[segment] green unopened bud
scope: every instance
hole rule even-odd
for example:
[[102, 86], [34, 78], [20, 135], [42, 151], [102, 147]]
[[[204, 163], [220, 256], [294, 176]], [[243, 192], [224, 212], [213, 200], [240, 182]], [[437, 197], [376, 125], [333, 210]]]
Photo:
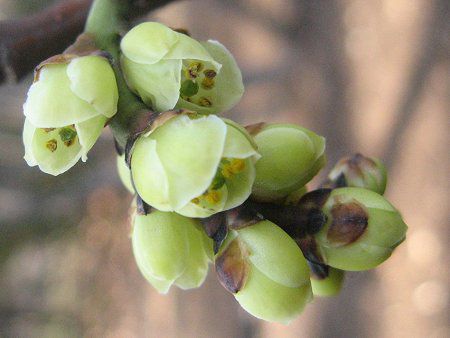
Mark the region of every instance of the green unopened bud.
[[23, 108], [26, 117], [23, 134], [23, 140], [25, 148], [25, 159], [30, 166], [38, 165], [42, 171], [56, 176], [66, 171], [80, 159], [87, 161], [87, 154], [98, 138], [107, 120], [115, 114], [117, 109], [118, 93], [114, 72], [106, 59], [99, 56], [68, 57], [62, 56], [55, 61], [49, 61], [38, 68], [35, 77], [35, 81], [28, 92], [28, 96]]
[[382, 195], [385, 191], [387, 178], [386, 170], [383, 164], [378, 159], [366, 157], [360, 154], [355, 154], [355, 155], [341, 159], [335, 166], [330, 173], [327, 181], [324, 186], [331, 186], [332, 188], [341, 187], [359, 187], [374, 191]]
[[325, 278], [321, 278], [312, 274], [311, 277], [311, 283], [313, 295], [323, 297], [336, 296], [341, 290], [343, 283], [345, 272], [341, 270], [330, 267], [328, 269], [328, 274]]
[[254, 137], [258, 150], [262, 156], [256, 165], [256, 177], [253, 189], [252, 196], [256, 199], [262, 201], [274, 201], [282, 199], [303, 186], [312, 179], [325, 164], [325, 139], [309, 130], [295, 125], [287, 124], [275, 124], [264, 126]]
[[155, 110], [160, 112], [169, 110], [175, 107], [189, 109], [204, 113], [218, 113], [228, 110], [238, 102], [242, 95], [244, 90], [240, 71], [233, 57], [224, 46], [215, 41], [199, 42], [184, 34], [176, 32], [161, 24], [154, 22], [146, 22], [135, 27], [126, 34], [121, 43], [122, 57], [121, 64], [129, 87], [141, 97], [144, 102]]
[[135, 192], [131, 179], [131, 174], [130, 170], [126, 164], [124, 155], [120, 156], [117, 156], [117, 169], [119, 177], [121, 181], [124, 186], [131, 194], [135, 194]]
[[371, 269], [385, 261], [391, 254], [396, 246], [400, 244], [405, 238], [407, 227], [398, 211], [385, 199], [380, 195], [372, 191], [360, 188], [339, 188], [332, 191], [322, 209], [327, 218], [327, 222], [315, 236], [325, 263], [338, 269], [355, 271]]
[[198, 221], [184, 217], [175, 213], [169, 213], [156, 210], [147, 215], [135, 215], [132, 238], [133, 251], [138, 267], [146, 279], [161, 293], [167, 293], [173, 284], [183, 289], [189, 289], [199, 287], [207, 276], [209, 258], [212, 254], [212, 242], [201, 229]]
[[245, 310], [256, 317], [264, 320], [287, 323], [300, 314], [304, 307], [311, 299], [311, 288], [308, 267], [300, 250], [294, 241], [282, 230], [274, 224], [268, 221], [261, 221], [255, 224], [230, 232], [216, 258], [216, 269], [219, 279], [226, 289], [233, 293], [236, 299]]
[[132, 154], [131, 165], [132, 176], [137, 192], [146, 203], [162, 211], [173, 211], [189, 217], [207, 217], [218, 212], [236, 207], [246, 200], [250, 194], [255, 175], [254, 162], [258, 155], [249, 135], [245, 131], [229, 121], [221, 119], [214, 115], [204, 116], [190, 113], [173, 117], [150, 132], [142, 136], [137, 140]]

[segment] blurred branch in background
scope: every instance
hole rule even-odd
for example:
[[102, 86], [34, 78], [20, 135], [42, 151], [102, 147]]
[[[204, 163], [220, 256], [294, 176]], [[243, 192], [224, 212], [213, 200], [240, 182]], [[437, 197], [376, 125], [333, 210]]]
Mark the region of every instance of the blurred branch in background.
[[406, 87], [395, 112], [395, 122], [391, 134], [384, 158], [387, 167], [391, 167], [400, 151], [401, 140], [405, 132], [418, 111], [417, 106], [420, 101], [422, 92], [430, 74], [437, 62], [447, 59], [450, 52], [450, 21], [448, 15], [450, 11], [450, 1], [446, 0], [436, 0], [431, 2], [433, 6], [423, 30], [423, 34], [417, 52], [417, 56], [412, 66], [409, 78], [406, 82]]
[[[34, 15], [20, 19], [0, 22], [0, 84], [8, 79], [15, 81], [19, 80], [32, 71], [37, 64], [53, 55], [59, 54], [73, 42], [77, 36], [82, 32], [88, 12], [92, 0], [65, 0]], [[172, 1], [173, 0], [126, 0], [131, 4], [127, 19], [131, 20], [135, 17], [144, 15], [148, 12]]]

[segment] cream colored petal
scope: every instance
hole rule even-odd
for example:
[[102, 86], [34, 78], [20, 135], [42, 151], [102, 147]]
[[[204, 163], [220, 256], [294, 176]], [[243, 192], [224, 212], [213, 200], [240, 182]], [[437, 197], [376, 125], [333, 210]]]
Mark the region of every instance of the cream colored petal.
[[67, 65], [63, 64], [57, 65], [48, 65], [42, 68], [40, 72], [39, 81], [35, 82], [29, 89], [27, 99], [24, 105], [24, 114], [35, 127], [42, 128], [53, 128], [62, 127], [87, 120], [99, 114], [94, 107], [74, 94], [70, 87], [70, 82], [66, 72]]
[[153, 64], [161, 60], [177, 42], [179, 39], [180, 34], [172, 30], [166, 26], [156, 22], [145, 22], [131, 29], [124, 37], [121, 42], [121, 49], [124, 55], [135, 62], [145, 64]]
[[172, 119], [148, 136], [157, 141], [157, 151], [166, 174], [169, 185], [169, 197], [170, 203], [174, 210], [180, 209], [192, 199], [203, 194], [209, 186], [215, 175], [224, 147], [226, 132], [226, 126], [224, 122], [214, 115], [192, 119], [185, 115], [183, 115]]
[[67, 72], [70, 82], [70, 88], [78, 97], [94, 107], [98, 113], [110, 118], [117, 112], [118, 92], [115, 76], [112, 67], [105, 58], [97, 56], [85, 56], [74, 59], [70, 62], [67, 68]]
[[87, 159], [87, 153], [93, 146], [101, 134], [107, 119], [104, 115], [98, 115], [98, 116], [75, 125], [77, 132], [79, 141], [82, 148], [83, 155], [82, 156], [82, 160], [85, 162]]
[[136, 144], [132, 155], [131, 166], [132, 175], [135, 187], [138, 193], [145, 202], [161, 211], [171, 211], [174, 209], [171, 206], [169, 196], [169, 186], [166, 172], [157, 153], [157, 142], [147, 137], [141, 137]]
[[139, 95], [146, 104], [159, 112], [170, 110], [175, 107], [179, 97], [182, 62], [179, 60], [162, 60], [155, 64], [147, 65], [136, 63], [126, 57], [122, 57], [121, 61], [122, 67], [127, 83], [132, 90]]
[[[77, 137], [72, 145], [66, 146], [61, 140], [59, 134], [59, 129], [47, 132], [42, 129], [36, 129], [33, 137], [32, 146], [32, 152], [35, 159], [42, 171], [55, 176], [65, 172], [74, 165], [75, 165], [82, 155], [82, 150]], [[52, 152], [47, 146], [49, 141], [56, 142], [57, 148]]]

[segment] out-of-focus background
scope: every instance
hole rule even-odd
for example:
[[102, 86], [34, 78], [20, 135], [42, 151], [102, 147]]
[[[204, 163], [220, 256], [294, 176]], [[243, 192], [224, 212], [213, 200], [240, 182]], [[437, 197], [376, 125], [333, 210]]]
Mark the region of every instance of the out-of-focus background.
[[[450, 105], [450, 38], [448, 0], [339, 0], [319, 1], [297, 0], [196, 0], [176, 2], [153, 13], [148, 17], [175, 27], [185, 27], [198, 39], [217, 39], [229, 48], [242, 68], [246, 89], [243, 99], [227, 116], [245, 124], [263, 121], [298, 123], [327, 137], [328, 169], [339, 157], [357, 152], [381, 158], [389, 167], [389, 182], [386, 196], [401, 210], [409, 228], [407, 239], [387, 262], [370, 272], [348, 274], [343, 292], [336, 298], [314, 300], [299, 318], [287, 326], [259, 321], [246, 314], [217, 281], [213, 270], [201, 289], [190, 291], [171, 290], [168, 296], [158, 295], [138, 273], [131, 253], [127, 212], [131, 198], [120, 185], [115, 169], [115, 153], [111, 135], [107, 130], [90, 153], [89, 161], [58, 177], [51, 177], [27, 166], [22, 157], [21, 131], [24, 118], [21, 109], [32, 76], [17, 84], [1, 85], [0, 91], [0, 336], [5, 337], [287, 337], [450, 337], [449, 316], [449, 174], [448, 116]], [[52, 1], [24, 0], [0, 0], [0, 19], [20, 17], [49, 5]]]

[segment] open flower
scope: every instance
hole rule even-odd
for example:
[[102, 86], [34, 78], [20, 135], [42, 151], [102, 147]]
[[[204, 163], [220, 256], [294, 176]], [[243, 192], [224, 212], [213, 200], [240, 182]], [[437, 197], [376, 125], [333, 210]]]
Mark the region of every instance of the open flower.
[[137, 192], [146, 203], [161, 211], [173, 211], [189, 217], [207, 217], [218, 212], [236, 207], [246, 200], [250, 194], [255, 175], [254, 162], [258, 155], [250, 137], [243, 128], [230, 121], [222, 119], [214, 115], [204, 116], [190, 113], [174, 116], [137, 140], [132, 153], [131, 164], [132, 177]]
[[160, 23], [152, 22], [147, 22], [139, 25], [130, 30], [124, 37], [121, 42], [122, 57], [121, 61], [124, 74], [130, 88], [141, 97], [144, 102], [155, 110], [160, 112], [169, 110], [175, 107], [191, 109], [201, 113], [218, 113], [228, 110], [238, 102], [242, 95], [244, 90], [240, 71], [233, 57], [225, 47], [216, 41], [199, 42], [184, 34], [174, 31]]
[[282, 199], [302, 187], [312, 179], [325, 164], [325, 139], [309, 130], [293, 124], [269, 124], [257, 129], [253, 132], [255, 141], [258, 147], [261, 158], [256, 165], [256, 176], [255, 183], [253, 187], [252, 197], [261, 201], [276, 201]]
[[255, 224], [236, 230], [232, 230], [228, 235], [215, 260], [216, 270], [220, 281], [228, 291], [232, 292], [236, 299], [246, 311], [258, 318], [269, 321], [287, 323], [300, 314], [306, 304], [312, 299], [309, 269], [300, 249], [294, 241], [280, 228], [269, 221], [261, 221]]
[[106, 59], [100, 56], [66, 57], [64, 55], [55, 60], [50, 59], [37, 70], [34, 82], [28, 92], [28, 96], [23, 108], [26, 118], [24, 126], [23, 137], [25, 149], [25, 159], [30, 166], [38, 165], [42, 171], [56, 176], [66, 171], [71, 167], [81, 158], [86, 161], [88, 152], [97, 140], [107, 120], [115, 114], [117, 109], [118, 93], [114, 72]]
[[173, 284], [183, 289], [189, 289], [199, 287], [205, 279], [208, 271], [208, 264], [212, 255], [212, 240], [208, 238], [200, 226], [198, 221], [170, 212], [163, 212], [155, 210], [147, 215], [134, 215], [132, 242], [134, 257], [141, 272], [148, 281], [161, 293], [167, 293]]

